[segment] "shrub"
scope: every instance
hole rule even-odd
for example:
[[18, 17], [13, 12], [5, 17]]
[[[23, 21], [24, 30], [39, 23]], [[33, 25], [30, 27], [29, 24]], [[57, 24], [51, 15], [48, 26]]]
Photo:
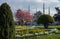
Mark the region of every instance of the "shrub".
[[37, 24], [43, 24], [45, 28], [48, 28], [49, 23], [53, 23], [54, 21], [53, 17], [52, 17], [49, 15], [43, 14], [45, 15], [40, 15], [42, 16], [38, 17], [37, 22]]

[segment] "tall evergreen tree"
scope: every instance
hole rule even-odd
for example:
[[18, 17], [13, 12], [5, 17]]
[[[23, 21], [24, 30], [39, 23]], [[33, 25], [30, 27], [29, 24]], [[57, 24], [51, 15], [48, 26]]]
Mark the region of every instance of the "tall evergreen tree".
[[3, 3], [0, 7], [0, 39], [15, 39], [15, 34], [14, 31], [15, 33], [14, 22], [12, 12], [9, 5], [7, 3]]

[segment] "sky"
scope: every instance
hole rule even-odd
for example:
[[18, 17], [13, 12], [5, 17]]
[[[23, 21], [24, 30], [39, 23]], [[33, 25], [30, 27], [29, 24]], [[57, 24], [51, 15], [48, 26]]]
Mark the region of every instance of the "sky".
[[10, 6], [13, 13], [13, 15], [16, 11], [16, 10], [20, 9], [24, 10], [28, 10], [28, 6], [30, 5], [30, 10], [31, 14], [34, 14], [36, 11], [36, 7], [38, 12], [40, 10], [42, 13], [43, 11], [42, 12], [43, 8], [43, 3], [45, 3], [45, 13], [48, 14], [48, 9], [50, 6], [50, 15], [52, 16], [58, 12], [55, 10], [55, 7], [60, 7], [60, 0], [0, 0], [0, 5], [3, 3], [7, 2]]

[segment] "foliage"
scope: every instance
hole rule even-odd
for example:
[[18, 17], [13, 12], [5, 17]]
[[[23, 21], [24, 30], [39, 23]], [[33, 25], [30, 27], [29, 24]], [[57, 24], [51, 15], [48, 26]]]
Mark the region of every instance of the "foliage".
[[14, 30], [15, 32], [14, 27], [14, 23], [13, 19], [12, 12], [9, 5], [7, 3], [3, 3], [0, 7], [0, 39], [15, 39], [15, 35]]
[[54, 17], [55, 21], [60, 21], [60, 15], [58, 14], [56, 14], [52, 17]]
[[53, 16], [55, 20], [56, 21], [60, 21], [60, 11], [59, 7], [55, 7], [55, 8], [57, 12], [58, 13], [53, 15], [55, 16]]
[[[18, 9], [15, 15], [16, 19], [20, 21], [20, 20], [23, 21], [22, 20], [27, 22], [31, 22], [31, 21], [33, 18], [32, 14], [31, 16], [30, 13], [27, 11], [25, 11]], [[24, 22], [22, 22], [22, 23], [23, 23]]]
[[54, 21], [54, 19], [49, 15], [43, 14], [45, 15], [41, 15], [37, 20], [37, 24], [41, 24], [39, 23], [44, 24], [44, 27], [47, 28], [49, 23], [53, 23]]
[[60, 10], [59, 7], [55, 7], [55, 8], [58, 13], [59, 14], [60, 14]]

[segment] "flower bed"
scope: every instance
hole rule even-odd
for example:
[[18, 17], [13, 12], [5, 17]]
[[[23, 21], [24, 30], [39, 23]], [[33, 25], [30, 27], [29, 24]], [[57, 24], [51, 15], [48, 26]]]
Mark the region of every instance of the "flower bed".
[[[55, 28], [56, 29], [38, 29], [38, 28], [36, 29], [33, 27], [28, 28], [30, 27], [27, 28], [27, 26], [19, 26], [21, 27], [17, 27], [16, 31], [16, 35], [19, 36], [23, 36], [21, 37], [26, 36], [32, 36], [36, 35], [34, 36], [43, 35], [48, 35], [53, 33], [56, 34], [60, 31], [59, 30]], [[20, 28], [20, 29], [19, 30], [19, 28]]]

